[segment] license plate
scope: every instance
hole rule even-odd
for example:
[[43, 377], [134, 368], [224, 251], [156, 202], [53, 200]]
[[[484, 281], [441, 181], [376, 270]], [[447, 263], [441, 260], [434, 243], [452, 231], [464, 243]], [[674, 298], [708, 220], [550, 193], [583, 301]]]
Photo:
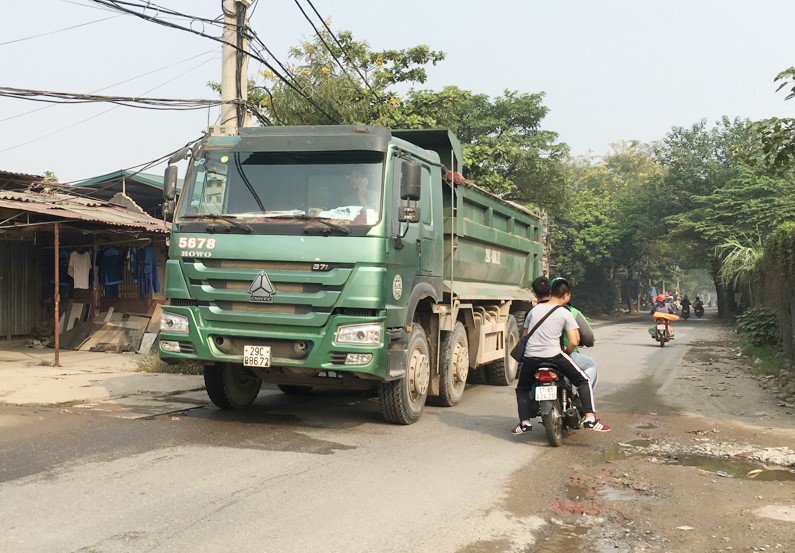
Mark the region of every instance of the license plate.
[[663, 324], [658, 324], [656, 328], [657, 328], [658, 331], [664, 331], [666, 330], [666, 326]]
[[271, 350], [270, 346], [259, 346], [245, 345], [243, 355], [243, 365], [250, 367], [270, 367], [271, 363]]
[[539, 386], [535, 388], [535, 397], [536, 401], [555, 400], [557, 397], [557, 386]]

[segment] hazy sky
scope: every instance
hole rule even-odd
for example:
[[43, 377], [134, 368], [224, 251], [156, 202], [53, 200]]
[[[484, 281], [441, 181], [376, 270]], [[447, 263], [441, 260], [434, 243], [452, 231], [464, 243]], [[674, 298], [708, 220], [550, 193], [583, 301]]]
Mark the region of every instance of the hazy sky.
[[[544, 91], [550, 112], [542, 127], [559, 133], [575, 155], [607, 152], [611, 143], [621, 139], [660, 140], [673, 125], [689, 125], [703, 118], [713, 121], [724, 115], [746, 117], [795, 116], [795, 101], [785, 102], [783, 93], [776, 94], [772, 80], [779, 71], [795, 64], [795, 3], [790, 0], [490, 0], [403, 0], [397, 3], [374, 0], [312, 0], [320, 13], [332, 19], [332, 29], [350, 29], [357, 39], [368, 41], [373, 49], [402, 48], [423, 44], [447, 53], [447, 59], [429, 70], [429, 80], [421, 88], [438, 89], [448, 84], [495, 97], [506, 89], [528, 92]], [[214, 98], [206, 83], [220, 80], [220, 43], [100, 9], [87, 0], [4, 0], [0, 29], [0, 86], [74, 92], [174, 98]], [[217, 117], [217, 110], [193, 112], [148, 111], [102, 104], [48, 106], [37, 102], [0, 98], [0, 170], [37, 174], [50, 169], [64, 182], [97, 176], [158, 158], [195, 138]], [[260, 0], [252, 18], [253, 29], [284, 63], [288, 48], [314, 36], [293, 0]], [[221, 0], [156, 0], [177, 11], [213, 18], [220, 14]], [[29, 40], [9, 42], [106, 18], [110, 19]], [[250, 73], [259, 69], [259, 63], [251, 63]], [[161, 174], [162, 166], [149, 171]]]

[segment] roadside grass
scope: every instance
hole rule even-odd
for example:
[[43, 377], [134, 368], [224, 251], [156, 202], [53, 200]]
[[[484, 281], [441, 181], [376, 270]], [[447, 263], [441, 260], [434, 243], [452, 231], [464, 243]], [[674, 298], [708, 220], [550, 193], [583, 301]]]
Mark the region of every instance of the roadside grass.
[[766, 375], [780, 375], [787, 367], [786, 361], [773, 345], [756, 345], [746, 338], [739, 338], [737, 344], [743, 355], [747, 359], [750, 366], [757, 372]]
[[161, 360], [158, 355], [154, 354], [141, 356], [137, 361], [137, 367], [140, 372], [195, 375], [203, 375], [203, 368], [200, 363], [189, 361], [180, 361], [174, 364], [169, 364]]

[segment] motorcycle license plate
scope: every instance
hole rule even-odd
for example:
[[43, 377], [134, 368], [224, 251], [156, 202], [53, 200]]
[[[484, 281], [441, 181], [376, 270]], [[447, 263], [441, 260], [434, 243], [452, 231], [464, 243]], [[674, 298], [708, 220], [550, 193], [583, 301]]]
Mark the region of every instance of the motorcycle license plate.
[[536, 401], [556, 400], [557, 396], [557, 386], [539, 386], [535, 388], [535, 397]]
[[663, 324], [659, 324], [656, 326], [657, 330], [662, 332], [666, 330], [666, 326]]
[[271, 363], [271, 350], [270, 346], [260, 346], [244, 345], [243, 360], [243, 366], [254, 367], [270, 367]]

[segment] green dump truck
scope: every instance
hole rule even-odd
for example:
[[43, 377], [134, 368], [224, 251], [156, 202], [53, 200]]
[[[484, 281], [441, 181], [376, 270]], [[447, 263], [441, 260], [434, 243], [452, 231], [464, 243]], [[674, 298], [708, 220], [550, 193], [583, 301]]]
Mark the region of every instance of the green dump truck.
[[276, 384], [286, 394], [306, 394], [315, 386], [378, 390], [384, 418], [397, 424], [411, 424], [419, 418], [426, 403], [449, 407], [459, 402], [468, 381], [508, 386], [516, 377], [517, 366], [508, 353], [519, 338], [519, 325], [532, 300], [528, 285], [541, 271], [541, 221], [528, 210], [504, 201], [461, 179], [461, 147], [454, 135], [444, 130], [399, 131], [370, 126], [248, 127], [235, 136], [208, 136], [192, 150], [180, 197], [174, 206], [176, 167], [166, 169], [164, 211], [174, 214], [166, 275], [166, 294], [170, 301], [163, 309], [159, 347], [162, 360], [201, 360], [208, 394], [213, 403], [223, 409], [246, 409], [256, 398], [263, 382]]

